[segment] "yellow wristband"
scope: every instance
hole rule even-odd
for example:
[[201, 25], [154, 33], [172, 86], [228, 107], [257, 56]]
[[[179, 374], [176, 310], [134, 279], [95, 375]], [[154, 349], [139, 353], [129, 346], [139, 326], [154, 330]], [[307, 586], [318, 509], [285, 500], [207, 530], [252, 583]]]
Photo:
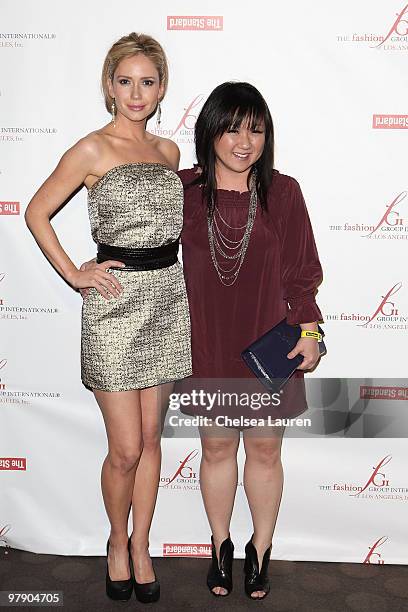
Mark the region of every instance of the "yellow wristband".
[[321, 342], [322, 338], [322, 334], [318, 332], [306, 330], [302, 330], [301, 335], [301, 337], [307, 337], [314, 338], [319, 342]]

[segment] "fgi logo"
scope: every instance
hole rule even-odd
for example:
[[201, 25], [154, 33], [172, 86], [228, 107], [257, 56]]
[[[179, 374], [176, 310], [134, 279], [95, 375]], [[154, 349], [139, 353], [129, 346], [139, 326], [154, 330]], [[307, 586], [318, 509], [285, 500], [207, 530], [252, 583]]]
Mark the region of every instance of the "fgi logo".
[[[0, 272], [0, 284], [3, 281], [6, 275], [4, 272]], [[3, 300], [0, 296], [0, 305], [3, 305]]]
[[160, 486], [167, 486], [174, 482], [179, 477], [184, 480], [196, 479], [197, 476], [193, 469], [189, 464], [198, 454], [198, 450], [195, 449], [189, 453], [183, 460], [179, 460], [180, 465], [175, 472], [170, 478], [161, 479], [166, 481], [165, 484], [161, 484]]
[[387, 455], [379, 462], [377, 466], [373, 467], [373, 472], [369, 478], [366, 483], [359, 492], [354, 494], [349, 494], [352, 496], [357, 496], [364, 492], [370, 485], [377, 487], [389, 487], [389, 481], [386, 477], [385, 473], [380, 471], [381, 469], [391, 461], [392, 457], [391, 455]]
[[194, 129], [198, 114], [192, 113], [192, 111], [199, 105], [200, 105], [203, 99], [203, 95], [200, 94], [196, 96], [184, 110], [184, 113], [181, 118], [177, 126], [171, 135], [172, 139], [179, 131], [182, 135], [186, 133], [184, 130], [187, 130], [189, 134]]
[[388, 540], [388, 537], [383, 536], [376, 541], [373, 545], [369, 547], [369, 551], [362, 564], [371, 564], [375, 561], [372, 561], [373, 557], [376, 558], [377, 564], [384, 564], [381, 553], [377, 552], [380, 547]]
[[[2, 370], [7, 364], [7, 359], [0, 359], [0, 370]], [[3, 384], [1, 377], [0, 378], [0, 390], [5, 390], [6, 388], [6, 386], [4, 382]]]
[[[402, 281], [394, 285], [386, 294], [385, 296], [381, 296], [382, 300], [375, 311], [369, 319], [363, 324], [356, 324], [359, 326], [365, 326], [369, 325], [372, 321], [381, 315], [386, 318], [396, 316], [398, 316], [399, 312], [394, 302], [389, 299], [394, 295], [400, 290], [402, 286]], [[382, 318], [379, 320], [383, 320]]]
[[389, 31], [380, 43], [374, 46], [371, 46], [371, 48], [377, 48], [381, 46], [387, 42], [390, 38], [394, 34], [399, 37], [407, 36], [408, 32], [408, 20], [403, 17], [408, 17], [408, 3], [400, 13], [396, 13], [396, 19]]
[[402, 202], [407, 196], [407, 191], [404, 191], [399, 194], [396, 197], [390, 204], [386, 205], [386, 209], [383, 215], [377, 224], [371, 232], [363, 237], [368, 237], [377, 232], [380, 228], [387, 229], [388, 227], [393, 228], [400, 227], [404, 225], [404, 219], [400, 217], [399, 212], [395, 211], [396, 206]]

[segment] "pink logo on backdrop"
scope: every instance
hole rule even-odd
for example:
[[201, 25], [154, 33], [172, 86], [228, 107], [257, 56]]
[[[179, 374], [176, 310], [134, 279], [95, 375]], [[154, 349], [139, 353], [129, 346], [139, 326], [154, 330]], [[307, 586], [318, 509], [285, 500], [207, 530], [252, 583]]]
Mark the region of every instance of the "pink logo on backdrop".
[[366, 326], [372, 322], [378, 315], [382, 315], [385, 317], [389, 317], [396, 316], [399, 314], [394, 302], [390, 301], [389, 302], [389, 298], [394, 295], [400, 290], [402, 286], [402, 282], [397, 283], [387, 292], [385, 296], [381, 296], [382, 299], [375, 311], [367, 321], [363, 324], [356, 324], [359, 326]]
[[372, 564], [372, 557], [376, 557], [377, 559], [377, 564], [384, 564], [381, 553], [377, 552], [379, 547], [383, 545], [388, 539], [388, 537], [384, 536], [380, 538], [373, 544], [373, 545], [369, 547], [369, 551], [363, 562], [363, 564]]
[[[393, 51], [408, 51], [408, 3], [399, 12], [395, 13], [395, 17], [387, 17], [386, 25], [382, 26], [382, 34], [377, 32], [369, 31], [348, 33], [344, 33], [337, 35], [337, 41], [342, 44], [349, 44], [347, 43], [368, 45], [368, 48], [380, 50], [388, 52]], [[386, 5], [385, 1], [383, 4]]]
[[0, 457], [0, 470], [21, 470], [26, 471], [26, 457]]
[[408, 20], [403, 18], [408, 16], [408, 3], [400, 13], [396, 13], [397, 18], [393, 24], [388, 32], [380, 43], [371, 48], [377, 48], [385, 44], [393, 34], [399, 37], [407, 36], [408, 32]]
[[360, 312], [349, 313], [345, 312], [330, 314], [325, 313], [327, 318], [333, 320], [338, 320], [343, 322], [348, 321], [353, 322], [359, 326], [371, 329], [378, 329], [393, 330], [397, 332], [408, 329], [408, 318], [404, 311], [400, 313], [399, 305], [394, 301], [394, 297], [400, 290], [402, 286], [402, 282], [396, 282], [385, 294], [381, 296], [381, 300], [375, 309], [371, 314], [363, 314]]
[[388, 386], [382, 386], [360, 385], [360, 399], [379, 400], [408, 400], [408, 387]]
[[193, 543], [195, 544], [177, 543], [163, 543], [163, 556], [176, 557], [211, 557], [211, 544], [201, 544]]
[[[0, 274], [0, 281], [1, 283], [4, 279], [6, 275], [6, 273], [2, 272]], [[0, 296], [0, 306], [4, 305], [3, 304], [3, 300]]]
[[408, 129], [408, 115], [379, 114], [373, 114], [372, 127], [374, 129]]
[[167, 16], [167, 30], [206, 31], [223, 31], [223, 16]]
[[194, 141], [194, 129], [201, 105], [204, 99], [203, 94], [198, 94], [183, 108], [173, 124], [174, 127], [165, 128], [156, 126], [151, 130], [157, 135], [172, 138], [179, 144], [192, 144]]
[[0, 201], [0, 215], [19, 215], [20, 213], [20, 203], [18, 202], [6, 201]]
[[169, 485], [178, 478], [185, 479], [195, 479], [196, 475], [189, 463], [191, 461], [198, 455], [198, 451], [199, 450], [195, 449], [189, 453], [183, 460], [179, 460], [180, 465], [174, 473], [170, 478], [166, 478], [165, 484], [159, 486], [167, 486]]
[[181, 118], [177, 126], [173, 132], [172, 131], [171, 137], [174, 137], [179, 131], [183, 129], [190, 130], [194, 130], [195, 125], [197, 118], [197, 114], [193, 114], [191, 111], [199, 105], [200, 105], [203, 99], [203, 95], [201, 94], [196, 96], [184, 110], [184, 113]]
[[[7, 364], [7, 359], [3, 359], [5, 358], [1, 359], [0, 360], [0, 370], [2, 370]], [[2, 383], [2, 379], [0, 376], [0, 390], [4, 390], [6, 389], [6, 385], [3, 381]]]
[[369, 478], [366, 483], [358, 493], [350, 494], [352, 496], [358, 496], [362, 493], [371, 485], [378, 487], [389, 487], [389, 481], [386, 477], [385, 473], [379, 471], [392, 460], [392, 455], [387, 455], [379, 462], [377, 466], [373, 467], [373, 472]]
[[400, 226], [404, 225], [404, 219], [400, 217], [399, 212], [393, 209], [405, 199], [407, 195], [407, 191], [404, 191], [399, 194], [396, 197], [390, 204], [386, 205], [386, 209], [383, 215], [377, 224], [371, 232], [364, 236], [370, 236], [376, 232], [380, 227], [385, 226], [393, 227]]

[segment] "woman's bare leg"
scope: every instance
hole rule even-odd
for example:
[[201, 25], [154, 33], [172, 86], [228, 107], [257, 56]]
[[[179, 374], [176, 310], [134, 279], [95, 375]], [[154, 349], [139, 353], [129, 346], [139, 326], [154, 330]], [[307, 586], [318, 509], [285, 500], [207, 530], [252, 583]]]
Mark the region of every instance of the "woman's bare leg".
[[139, 390], [120, 392], [110, 392], [94, 390], [95, 397], [100, 407], [104, 420], [107, 434], [109, 451], [103, 463], [101, 476], [102, 492], [106, 510], [111, 525], [109, 554], [108, 559], [109, 573], [111, 580], [125, 580], [130, 578], [130, 572], [127, 547], [128, 539], [128, 519], [133, 489], [135, 474], [139, 461], [142, 449], [142, 439], [140, 394]]
[[[239, 430], [215, 425], [211, 427], [207, 426], [199, 427], [202, 447], [202, 457], [200, 467], [200, 481], [201, 491], [205, 508], [212, 533], [218, 560], [221, 545], [224, 540], [229, 537], [230, 523], [235, 497], [238, 477], [237, 454], [240, 437]], [[227, 591], [220, 587], [216, 587], [212, 590], [217, 594], [225, 595]]]
[[[254, 427], [244, 431], [244, 443], [246, 454], [244, 473], [244, 486], [252, 517], [254, 530], [253, 542], [258, 554], [259, 569], [261, 569], [263, 555], [271, 543], [281, 499], [283, 486], [283, 470], [281, 462], [281, 445], [284, 428], [275, 427], [272, 431], [271, 427]], [[251, 596], [255, 598], [266, 596], [264, 591], [256, 591]]]
[[143, 447], [135, 477], [132, 498], [132, 508], [133, 530], [131, 540], [131, 550], [136, 581], [142, 583], [150, 582], [155, 579], [154, 572], [148, 549], [149, 541], [149, 533], [156, 502], [160, 476], [161, 460], [161, 437], [164, 419], [168, 404], [169, 396], [173, 389], [175, 383], [168, 383], [161, 385], [140, 390], [142, 425], [142, 433]]

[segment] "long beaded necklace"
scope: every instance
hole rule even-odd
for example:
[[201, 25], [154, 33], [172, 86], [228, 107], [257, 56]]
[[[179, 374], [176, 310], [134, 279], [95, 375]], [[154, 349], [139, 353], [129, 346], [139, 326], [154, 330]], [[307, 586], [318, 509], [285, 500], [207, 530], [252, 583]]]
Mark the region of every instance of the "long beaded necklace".
[[[245, 225], [234, 227], [228, 224], [222, 216], [217, 206], [214, 207], [214, 212], [212, 218], [207, 217], [209, 243], [212, 260], [217, 273], [222, 284], [226, 286], [232, 286], [236, 281], [243, 262], [245, 257], [256, 214], [257, 206], [257, 198], [255, 174], [254, 172], [251, 177], [250, 192], [250, 198], [247, 221]], [[216, 217], [228, 228], [235, 231], [245, 229], [242, 237], [238, 240], [233, 240], [227, 237], [221, 230]], [[217, 253], [223, 257], [234, 262], [230, 269], [226, 269], [221, 266], [217, 260]], [[229, 255], [226, 250], [230, 251]]]

